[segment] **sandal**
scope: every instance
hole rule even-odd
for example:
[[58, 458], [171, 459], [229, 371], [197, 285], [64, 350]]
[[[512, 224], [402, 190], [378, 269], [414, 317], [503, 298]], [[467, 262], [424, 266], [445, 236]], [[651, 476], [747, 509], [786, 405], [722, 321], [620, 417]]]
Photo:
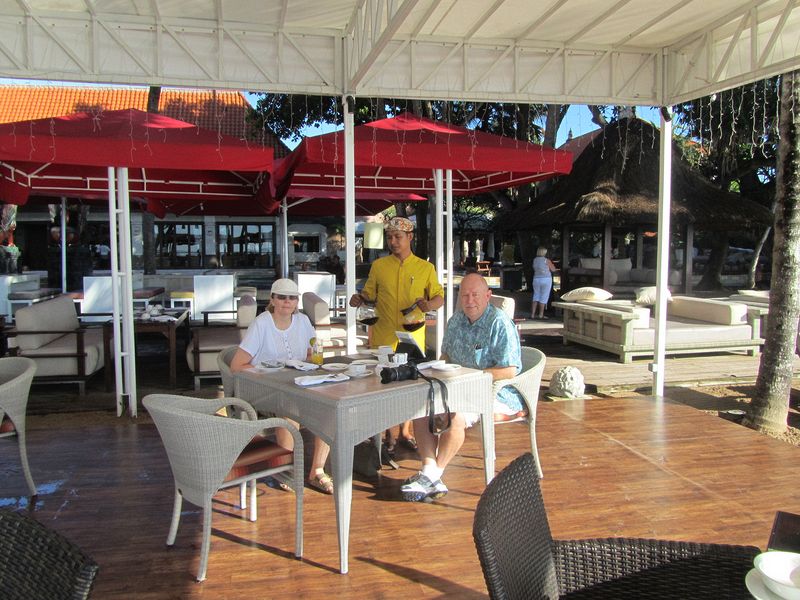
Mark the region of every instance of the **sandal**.
[[400, 445], [405, 447], [410, 450], [417, 451], [418, 447], [417, 443], [414, 437], [400, 437], [398, 441]]
[[332, 495], [334, 491], [334, 486], [332, 478], [327, 474], [323, 472], [308, 479], [307, 483], [311, 487], [325, 494]]

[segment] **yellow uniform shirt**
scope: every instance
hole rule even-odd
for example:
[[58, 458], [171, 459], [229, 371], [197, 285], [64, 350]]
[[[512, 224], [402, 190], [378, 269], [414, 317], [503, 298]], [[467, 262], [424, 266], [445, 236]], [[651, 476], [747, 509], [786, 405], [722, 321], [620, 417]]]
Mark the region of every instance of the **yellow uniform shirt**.
[[[379, 319], [372, 329], [371, 346], [389, 345], [396, 347], [398, 340], [394, 332], [402, 329], [403, 317], [400, 311], [408, 307], [418, 298], [431, 299], [445, 294], [437, 278], [434, 265], [412, 254], [402, 262], [393, 255], [380, 258], [373, 262], [363, 292], [364, 297], [370, 300], [377, 299], [376, 308]], [[425, 351], [425, 326], [411, 333], [422, 350]]]

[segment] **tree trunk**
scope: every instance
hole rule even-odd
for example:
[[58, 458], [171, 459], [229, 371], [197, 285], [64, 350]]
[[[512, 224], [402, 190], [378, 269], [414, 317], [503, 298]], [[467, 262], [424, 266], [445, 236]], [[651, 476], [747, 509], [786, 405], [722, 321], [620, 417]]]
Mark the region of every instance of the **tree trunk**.
[[[748, 266], [748, 274], [747, 289], [754, 289], [757, 283], [756, 279], [758, 272], [758, 264], [761, 253], [771, 231], [771, 227], [766, 227], [756, 242], [751, 262]], [[773, 202], [772, 211], [774, 215], [775, 205]]]
[[719, 232], [715, 237], [709, 258], [701, 280], [696, 287], [699, 290], [716, 290], [722, 288], [721, 277], [721, 273], [727, 256], [729, 245], [728, 232]]
[[[154, 236], [155, 222], [154, 215], [145, 209], [142, 214], [142, 229], [143, 263], [144, 274], [156, 274], [155, 240]], [[161, 87], [157, 86], [150, 86], [148, 94], [147, 113], [159, 113], [159, 107]]]
[[772, 258], [772, 284], [764, 347], [754, 395], [744, 422], [749, 427], [762, 431], [782, 432], [786, 430], [794, 358], [800, 312], [800, 185], [800, 139], [797, 132], [800, 127], [800, 112], [792, 108], [800, 104], [800, 70], [782, 77], [779, 125], [780, 139], [778, 149], [773, 253]]

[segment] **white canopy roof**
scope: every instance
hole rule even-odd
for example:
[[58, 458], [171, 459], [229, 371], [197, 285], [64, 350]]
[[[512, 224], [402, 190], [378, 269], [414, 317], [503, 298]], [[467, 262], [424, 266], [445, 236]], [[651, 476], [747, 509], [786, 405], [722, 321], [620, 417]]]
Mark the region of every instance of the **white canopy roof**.
[[0, 74], [7, 77], [127, 84], [190, 86], [333, 95], [446, 99], [475, 99], [531, 102], [669, 105], [800, 67], [800, 2], [794, 0], [447, 0], [5, 0], [0, 3]]

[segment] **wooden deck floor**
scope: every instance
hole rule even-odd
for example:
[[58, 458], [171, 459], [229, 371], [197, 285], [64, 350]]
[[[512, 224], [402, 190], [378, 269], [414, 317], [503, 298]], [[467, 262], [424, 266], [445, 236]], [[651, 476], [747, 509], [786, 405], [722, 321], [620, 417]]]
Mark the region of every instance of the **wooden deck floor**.
[[[350, 574], [339, 575], [332, 498], [306, 491], [305, 556], [302, 562], [292, 559], [292, 495], [260, 486], [258, 523], [249, 523], [234, 505], [236, 492], [222, 493], [216, 498], [208, 581], [195, 584], [200, 538], [200, 512], [187, 505], [174, 550], [164, 549], [172, 500], [172, 479], [156, 430], [145, 418], [92, 424], [56, 415], [30, 420], [29, 453], [34, 477], [41, 491], [33, 511], [37, 518], [71, 538], [100, 562], [94, 598], [248, 598], [252, 597], [423, 598], [485, 598], [486, 592], [470, 533], [474, 509], [483, 487], [478, 430], [470, 430], [465, 446], [444, 477], [451, 491], [444, 499], [430, 504], [409, 504], [396, 500], [400, 481], [414, 471], [417, 463], [410, 455], [401, 460], [402, 470], [385, 475], [378, 485], [358, 481], [354, 484]], [[765, 546], [775, 509], [800, 512], [800, 450], [681, 404], [638, 398], [542, 403], [539, 412], [539, 446], [544, 472], [543, 491], [555, 537], [641, 536]], [[14, 448], [7, 440], [0, 456], [0, 507], [26, 510], [25, 487]], [[500, 469], [527, 449], [526, 428], [521, 423], [497, 426], [497, 462]]]

